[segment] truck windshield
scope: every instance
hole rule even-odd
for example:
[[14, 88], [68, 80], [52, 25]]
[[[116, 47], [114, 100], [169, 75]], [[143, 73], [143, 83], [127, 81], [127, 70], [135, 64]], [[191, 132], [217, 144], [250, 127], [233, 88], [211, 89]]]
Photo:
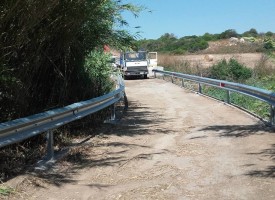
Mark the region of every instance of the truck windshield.
[[125, 60], [130, 61], [146, 60], [146, 52], [132, 52], [128, 53], [125, 53]]

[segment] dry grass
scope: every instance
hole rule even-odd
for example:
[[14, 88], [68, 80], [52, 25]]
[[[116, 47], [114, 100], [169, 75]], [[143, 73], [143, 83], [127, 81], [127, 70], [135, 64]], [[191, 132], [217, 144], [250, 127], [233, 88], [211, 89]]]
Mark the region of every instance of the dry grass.
[[261, 54], [257, 53], [258, 54], [212, 54], [213, 58], [212, 60], [206, 59], [206, 55], [196, 55], [176, 56], [172, 55], [164, 54], [159, 55], [158, 60], [159, 65], [165, 67], [165, 70], [197, 75], [206, 77], [209, 76], [209, 68], [223, 59], [228, 60], [231, 58], [235, 59], [240, 63], [248, 67], [253, 68], [254, 77], [262, 77], [266, 76], [275, 75], [275, 63], [271, 56], [265, 54]]
[[207, 76], [208, 74], [208, 69], [203, 66], [201, 62], [192, 62], [192, 63], [186, 60], [183, 60], [180, 56], [176, 56], [164, 54], [162, 54], [158, 56], [158, 61], [159, 65], [165, 67], [165, 70], [167, 70], [184, 73], [189, 74], [191, 74], [201, 76]]
[[254, 75], [258, 77], [271, 76], [275, 76], [275, 68], [273, 64], [272, 66], [272, 61], [269, 59], [271, 58], [266, 55], [262, 55], [262, 56], [258, 62], [255, 66], [253, 70], [254, 71]]

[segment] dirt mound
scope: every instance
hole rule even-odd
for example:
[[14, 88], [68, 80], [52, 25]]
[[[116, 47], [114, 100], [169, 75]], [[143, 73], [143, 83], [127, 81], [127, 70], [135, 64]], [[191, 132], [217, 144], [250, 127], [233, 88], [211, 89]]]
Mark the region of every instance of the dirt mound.
[[223, 39], [225, 40], [212, 41], [208, 42], [209, 46], [208, 48], [199, 52], [199, 53], [206, 54], [218, 54], [237, 53], [253, 53], [262, 52], [263, 50], [263, 43], [261, 42], [246, 42], [248, 41], [243, 42], [237, 41], [233, 41], [229, 39]]
[[183, 61], [190, 62], [191, 66], [196, 66], [209, 67], [218, 62], [224, 59], [228, 61], [228, 60], [232, 58], [235, 59], [242, 64], [243, 64], [248, 67], [253, 68], [260, 62], [263, 56], [263, 54], [261, 53], [246, 53], [242, 54], [211, 54], [189, 55], [179, 56], [175, 56], [175, 59], [185, 62]]

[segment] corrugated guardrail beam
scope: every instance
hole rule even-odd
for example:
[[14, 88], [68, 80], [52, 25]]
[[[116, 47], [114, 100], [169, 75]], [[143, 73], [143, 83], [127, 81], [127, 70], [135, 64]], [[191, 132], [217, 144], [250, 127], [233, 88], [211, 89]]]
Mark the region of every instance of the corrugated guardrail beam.
[[236, 83], [220, 80], [207, 78], [191, 75], [174, 72], [157, 70], [153, 70], [154, 74], [158, 73], [172, 77], [176, 77], [185, 80], [187, 80], [195, 82], [199, 84], [199, 93], [203, 92], [202, 91], [201, 88], [201, 84], [203, 84], [219, 88], [228, 91], [227, 96], [227, 103], [230, 103], [230, 94], [229, 92], [231, 91], [243, 94], [257, 99], [265, 102], [269, 104], [270, 106], [270, 123], [273, 127], [275, 124], [274, 114], [275, 112], [275, 93], [270, 91], [250, 86], [242, 84]]
[[[76, 103], [70, 105], [65, 107], [52, 110], [37, 114], [27, 117], [18, 119], [0, 124], [0, 148], [8, 145], [22, 141], [26, 139], [45, 132], [52, 133], [50, 130], [57, 128], [64, 125], [68, 123], [82, 118], [86, 116], [96, 112], [114, 104], [124, 97], [125, 93], [125, 88], [123, 80], [120, 75], [117, 79], [117, 89], [105, 95], [89, 100]], [[48, 149], [48, 154], [51, 154], [52, 150], [52, 146], [51, 149]]]

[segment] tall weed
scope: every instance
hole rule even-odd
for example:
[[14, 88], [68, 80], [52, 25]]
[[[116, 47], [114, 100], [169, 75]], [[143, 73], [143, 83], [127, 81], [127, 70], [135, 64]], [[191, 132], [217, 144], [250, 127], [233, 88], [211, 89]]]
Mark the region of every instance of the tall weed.
[[270, 57], [272, 60], [272, 55], [269, 55], [263, 54], [260, 60], [259, 61], [255, 66], [253, 70], [253, 73], [254, 77], [259, 78], [261, 78], [267, 76], [275, 76], [275, 70], [274, 65], [273, 67], [270, 61]]
[[166, 54], [162, 54], [158, 56], [158, 62], [160, 66], [164, 66], [166, 71], [167, 70], [183, 73], [201, 76], [208, 76], [209, 74], [209, 69], [203, 67], [198, 63], [192, 66], [190, 63], [190, 62], [182, 60], [179, 57], [175, 56]]

